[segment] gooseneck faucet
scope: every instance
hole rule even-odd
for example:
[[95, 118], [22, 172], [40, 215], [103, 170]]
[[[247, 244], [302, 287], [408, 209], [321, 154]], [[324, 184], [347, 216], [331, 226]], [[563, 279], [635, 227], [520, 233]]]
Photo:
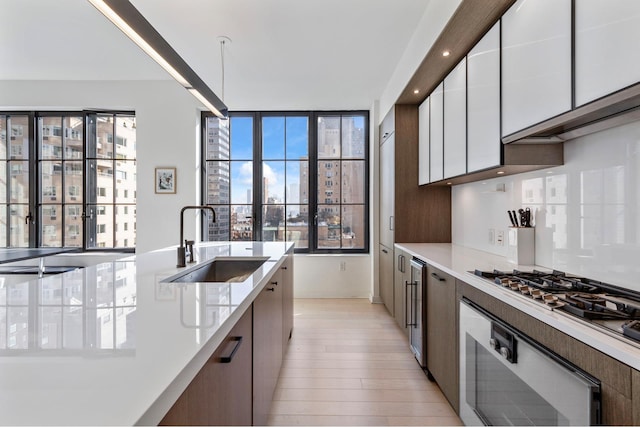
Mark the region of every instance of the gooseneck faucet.
[[[207, 210], [211, 211], [212, 217], [212, 223], [216, 223], [216, 214], [214, 208], [210, 206], [186, 206], [181, 209], [180, 218], [180, 243], [177, 249], [177, 267], [186, 267], [186, 247], [182, 245], [184, 244], [184, 212], [187, 210]], [[191, 254], [191, 258], [193, 261], [193, 254]], [[193, 248], [190, 249], [193, 251]]]

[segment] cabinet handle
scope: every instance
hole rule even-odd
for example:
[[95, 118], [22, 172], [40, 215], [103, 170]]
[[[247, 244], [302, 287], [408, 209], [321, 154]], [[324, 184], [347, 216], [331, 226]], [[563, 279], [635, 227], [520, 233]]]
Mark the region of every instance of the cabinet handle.
[[389, 230], [393, 231], [394, 229], [394, 216], [390, 216], [389, 219]]
[[230, 337], [230, 341], [235, 341], [235, 344], [231, 352], [228, 356], [221, 356], [220, 359], [220, 363], [231, 363], [231, 362], [241, 343], [244, 337], [238, 336], [234, 337]]
[[274, 292], [275, 290], [275, 288], [271, 287], [273, 288], [266, 288], [266, 291], [269, 291]]
[[287, 266], [283, 266], [282, 268], [281, 266], [281, 269], [286, 270], [289, 268]]
[[401, 255], [401, 272], [404, 273], [405, 271], [405, 256], [403, 255]]
[[278, 285], [278, 282], [276, 281], [274, 281], [270, 283], [273, 285], [276, 286]]
[[437, 280], [442, 282], [445, 281], [445, 278], [441, 278], [440, 276], [435, 273], [431, 273], [431, 277], [435, 278]]
[[387, 253], [389, 252], [385, 249], [382, 249], [382, 252]]
[[[413, 308], [413, 300], [414, 302], [413, 294], [414, 294], [413, 290], [413, 286], [418, 284], [415, 282], [404, 281], [407, 293], [409, 290], [409, 286], [411, 286], [410, 294], [410, 299], [409, 297], [410, 302], [409, 307], [405, 307], [405, 323], [405, 327], [418, 326], [414, 323]], [[407, 321], [407, 311], [410, 315]], [[405, 297], [405, 306], [407, 305], [406, 302], [406, 294]]]

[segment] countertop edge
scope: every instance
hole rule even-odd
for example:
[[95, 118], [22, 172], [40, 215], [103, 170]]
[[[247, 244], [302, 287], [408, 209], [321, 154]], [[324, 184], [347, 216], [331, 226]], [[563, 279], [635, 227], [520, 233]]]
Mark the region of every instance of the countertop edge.
[[[434, 259], [436, 251], [442, 252], [447, 250], [447, 245], [450, 252], [457, 248], [469, 254], [475, 254], [491, 262], [506, 263], [506, 259], [492, 254], [451, 244], [396, 243], [394, 246], [453, 276], [471, 286], [511, 306], [609, 356], [635, 369], [640, 371], [640, 350], [635, 347], [592, 327], [583, 324], [578, 321], [564, 317], [542, 307], [538, 307], [518, 297], [511, 292], [490, 283], [473, 275], [466, 270], [460, 271]], [[537, 267], [543, 270], [550, 270], [544, 267]], [[512, 265], [512, 269], [519, 266]]]

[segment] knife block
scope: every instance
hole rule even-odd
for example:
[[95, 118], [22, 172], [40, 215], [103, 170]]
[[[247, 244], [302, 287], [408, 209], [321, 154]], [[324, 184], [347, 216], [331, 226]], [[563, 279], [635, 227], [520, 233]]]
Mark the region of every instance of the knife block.
[[507, 261], [520, 265], [535, 265], [535, 227], [509, 227], [508, 233], [507, 256]]

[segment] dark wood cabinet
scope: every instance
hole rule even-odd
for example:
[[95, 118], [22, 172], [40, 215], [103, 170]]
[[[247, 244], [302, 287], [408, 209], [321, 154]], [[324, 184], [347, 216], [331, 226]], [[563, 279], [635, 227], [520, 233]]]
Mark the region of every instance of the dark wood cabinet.
[[283, 356], [283, 286], [282, 282], [283, 270], [279, 270], [272, 277], [261, 293], [255, 300], [253, 306], [253, 425], [266, 425], [273, 397], [279, 374]]
[[291, 253], [286, 255], [286, 259], [281, 267], [283, 300], [283, 318], [282, 322], [283, 326], [283, 349], [282, 351], [283, 357], [286, 352], [293, 329], [293, 304], [294, 296], [293, 275], [294, 271], [293, 266], [293, 253]]
[[408, 340], [410, 331], [407, 325], [407, 309], [409, 302], [407, 299], [407, 284], [411, 279], [411, 255], [403, 251], [396, 247], [394, 250], [394, 259], [395, 263], [394, 268], [394, 317], [398, 326], [404, 333]]
[[458, 303], [456, 295], [456, 283], [455, 278], [428, 264], [427, 271], [426, 319], [427, 351], [427, 368], [454, 409], [458, 412], [459, 408], [459, 375], [458, 370], [459, 366], [458, 333]]
[[[378, 262], [379, 268], [379, 294], [390, 313], [394, 314], [394, 295], [401, 292], [394, 287], [403, 286], [403, 283], [394, 283], [393, 272], [393, 243], [451, 243], [451, 189], [447, 187], [430, 187], [418, 185], [418, 105], [396, 105], [388, 113], [379, 127], [380, 139], [380, 205], [379, 209], [380, 255]], [[382, 253], [383, 246], [390, 253], [389, 261]]]
[[165, 416], [159, 425], [250, 425], [252, 421], [252, 400], [251, 396], [252, 384], [252, 309], [249, 308], [226, 337], [223, 342], [206, 363]]
[[395, 311], [394, 304], [394, 275], [393, 271], [394, 265], [394, 259], [393, 250], [381, 244], [379, 247], [379, 289], [381, 298], [389, 313], [393, 316]]

